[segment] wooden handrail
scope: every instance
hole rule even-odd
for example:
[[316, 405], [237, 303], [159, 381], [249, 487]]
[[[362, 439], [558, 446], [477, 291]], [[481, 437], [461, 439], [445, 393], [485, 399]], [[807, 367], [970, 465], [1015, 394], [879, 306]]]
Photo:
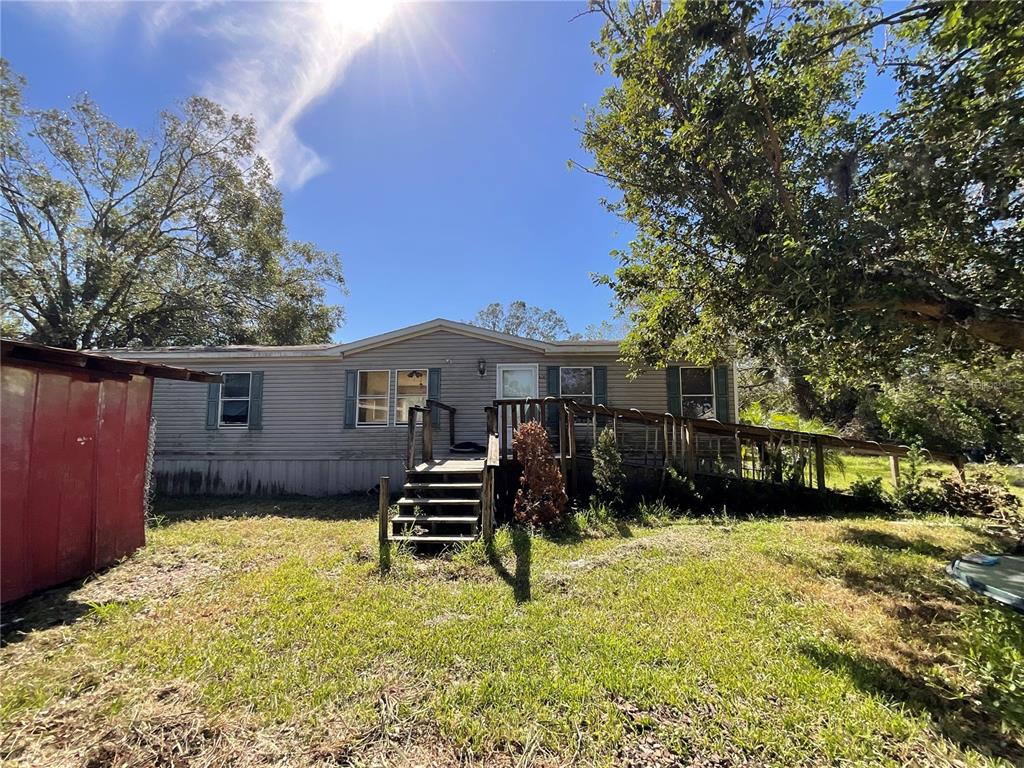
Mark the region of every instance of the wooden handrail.
[[426, 402], [427, 409], [431, 412], [431, 417], [434, 408], [448, 412], [449, 439], [449, 447], [455, 446], [455, 422], [456, 408], [452, 406], [435, 399], [427, 399]]
[[497, 423], [497, 408], [493, 406], [489, 406], [484, 408], [487, 421], [487, 436], [488, 434], [486, 461], [485, 463], [487, 467], [497, 467], [500, 463], [500, 442]]
[[433, 461], [433, 423], [432, 414], [434, 409], [447, 411], [449, 422], [449, 446], [453, 446], [455, 442], [455, 420], [456, 408], [437, 400], [427, 398], [425, 406], [410, 406], [408, 410], [408, 423], [406, 454], [406, 463], [407, 469], [412, 469], [415, 465], [415, 435], [417, 418], [422, 418], [421, 447], [423, 461]]
[[493, 540], [496, 497], [496, 473], [500, 463], [500, 444], [498, 430], [498, 422], [497, 407], [488, 405], [485, 409], [487, 433], [487, 451], [483, 475], [483, 486], [481, 490], [481, 532], [484, 539], [488, 544]]
[[[577, 453], [575, 422], [578, 416], [594, 418], [600, 416], [609, 419], [617, 438], [619, 423], [632, 423], [644, 426], [644, 465], [651, 459], [666, 472], [671, 463], [682, 466], [690, 478], [699, 473], [720, 474], [722, 461], [728, 461], [731, 473], [741, 476], [748, 471], [764, 480], [770, 475], [774, 483], [782, 480], [782, 450], [791, 452], [801, 482], [824, 489], [825, 479], [823, 450], [827, 448], [849, 453], [885, 456], [896, 462], [913, 450], [905, 445], [840, 437], [833, 435], [678, 416], [668, 413], [579, 402], [570, 397], [547, 396], [534, 398], [506, 398], [493, 400], [493, 417], [496, 423], [499, 461], [513, 456], [507, 439], [508, 427], [515, 429], [521, 421], [536, 419], [545, 422], [545, 412], [551, 404], [559, 404], [558, 451], [563, 460], [563, 473], [568, 470], [574, 475]], [[951, 462], [962, 480], [964, 456], [940, 451], [921, 449], [930, 459]], [[718, 457], [711, 456], [715, 468], [707, 469], [707, 455], [698, 457], [698, 435], [714, 439]], [[729, 445], [723, 458], [722, 444]], [[745, 458], [750, 458], [750, 467], [745, 466]], [[734, 445], [735, 455], [728, 455]], [[571, 467], [564, 461], [571, 458]]]
[[415, 442], [416, 422], [419, 414], [424, 412], [425, 408], [418, 406], [411, 406], [408, 410], [407, 425], [406, 468], [411, 470], [415, 465]]
[[[584, 414], [610, 415], [619, 420], [659, 425], [671, 419], [676, 423], [680, 421], [692, 423], [697, 431], [734, 435], [737, 431], [747, 437], [816, 439], [824, 446], [865, 454], [905, 456], [911, 449], [906, 445], [854, 439], [825, 434], [734, 423], [708, 419], [688, 419], [661, 413], [581, 403], [571, 399], [565, 399], [573, 411]], [[929, 457], [954, 463], [962, 458], [958, 455], [927, 449], [922, 449]]]

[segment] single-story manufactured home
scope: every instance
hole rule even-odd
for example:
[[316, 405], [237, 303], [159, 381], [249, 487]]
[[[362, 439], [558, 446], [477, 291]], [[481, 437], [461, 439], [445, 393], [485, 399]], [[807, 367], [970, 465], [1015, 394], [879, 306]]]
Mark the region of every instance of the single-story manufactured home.
[[666, 370], [648, 371], [631, 378], [620, 358], [618, 341], [546, 341], [522, 338], [444, 319], [435, 320], [348, 343], [294, 346], [231, 346], [117, 350], [119, 356], [188, 366], [223, 374], [222, 383], [199, 387], [176, 381], [157, 381], [152, 404], [156, 425], [155, 479], [158, 490], [168, 493], [289, 493], [324, 495], [371, 490], [382, 475], [390, 475], [393, 484], [405, 482], [409, 408], [424, 407], [428, 399], [445, 405], [432, 411], [434, 456], [446, 456], [454, 444], [485, 444], [488, 436], [485, 409], [499, 399], [569, 397], [581, 402], [735, 422], [737, 403], [734, 369], [730, 363], [701, 368], [682, 361]]

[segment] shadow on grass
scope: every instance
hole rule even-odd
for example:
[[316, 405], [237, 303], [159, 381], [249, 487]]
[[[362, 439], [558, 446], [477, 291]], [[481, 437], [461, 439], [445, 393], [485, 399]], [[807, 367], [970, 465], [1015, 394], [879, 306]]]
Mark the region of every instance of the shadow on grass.
[[900, 623], [891, 650], [898, 655], [896, 662], [808, 640], [799, 650], [818, 666], [848, 677], [857, 688], [870, 695], [876, 695], [928, 717], [938, 732], [960, 747], [1004, 758], [1015, 764], [1024, 758], [1024, 745], [1003, 730], [991, 696], [966, 689], [935, 672], [935, 666], [962, 652], [956, 645], [955, 632], [943, 630], [956, 627], [964, 604], [974, 600], [946, 577], [942, 566], [959, 552], [915, 535], [849, 526], [838, 532], [837, 542], [857, 549], [840, 549], [826, 558], [802, 563], [805, 568], [839, 578], [848, 589], [871, 598]]
[[326, 497], [313, 497], [296, 495], [278, 496], [160, 496], [155, 499], [151, 525], [160, 526], [186, 521], [256, 517], [282, 517], [299, 519], [342, 520], [364, 519], [375, 515], [377, 511], [377, 494], [358, 493], [349, 495]]
[[34, 631], [43, 630], [56, 626], [73, 624], [93, 611], [93, 607], [87, 603], [75, 599], [71, 595], [82, 587], [91, 575], [51, 589], [36, 593], [4, 605], [0, 627], [0, 648], [22, 640]]
[[841, 537], [844, 542], [870, 548], [913, 553], [937, 558], [952, 559], [958, 552], [939, 546], [919, 537], [913, 539], [881, 531], [867, 529], [847, 528]]
[[530, 601], [531, 596], [532, 535], [527, 530], [519, 526], [514, 526], [511, 531], [512, 546], [515, 557], [515, 568], [513, 573], [508, 570], [494, 546], [493, 540], [485, 541], [485, 550], [487, 561], [506, 584], [512, 587], [515, 601], [520, 604]]
[[[897, 618], [909, 622], [918, 622], [918, 626], [909, 627], [909, 631], [920, 633], [926, 641], [930, 635], [929, 623], [938, 620], [950, 621], [958, 615], [961, 606], [970, 597], [945, 575], [945, 564], [961, 552], [960, 548], [939, 546], [921, 537], [913, 537], [887, 532], [852, 527], [846, 529], [839, 538], [841, 542], [863, 548], [872, 556], [868, 565], [843, 562], [838, 575], [847, 587], [861, 594], [882, 596], [890, 599], [889, 612]], [[920, 555], [934, 560], [934, 565], [899, 558], [903, 554]], [[999, 536], [991, 536], [993, 546], [999, 551]]]
[[983, 697], [979, 704], [974, 703], [966, 692], [951, 691], [921, 676], [910, 675], [884, 661], [850, 653], [818, 643], [806, 642], [801, 647], [801, 652], [819, 667], [848, 677], [857, 688], [867, 694], [884, 698], [903, 706], [916, 713], [926, 715], [941, 734], [962, 749], [971, 749], [1007, 760], [1016, 765], [1024, 758], [1024, 748], [1001, 730], [998, 716], [993, 714], [992, 703]]

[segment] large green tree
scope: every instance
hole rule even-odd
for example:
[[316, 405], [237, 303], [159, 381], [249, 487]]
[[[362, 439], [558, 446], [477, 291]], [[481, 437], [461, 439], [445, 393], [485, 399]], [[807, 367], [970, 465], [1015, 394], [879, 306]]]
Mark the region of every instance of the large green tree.
[[144, 137], [109, 120], [86, 96], [76, 100], [68, 111], [25, 109], [22, 99], [23, 81], [0, 59], [0, 195], [0, 245], [2, 249], [3, 325], [5, 332], [18, 332], [33, 340], [73, 348], [145, 345], [250, 343], [289, 344], [327, 341], [342, 318], [341, 308], [325, 303], [325, 284], [344, 285], [339, 257], [287, 237], [281, 202], [267, 162], [256, 154], [254, 121], [225, 113], [216, 103], [198, 97], [187, 100], [178, 111], [163, 112], [156, 137]]
[[[636, 225], [637, 234], [614, 276], [606, 278], [634, 323], [624, 352], [638, 366], [683, 357], [701, 360], [728, 346], [827, 385], [891, 379], [915, 356], [936, 355], [968, 365], [981, 354], [1011, 358], [1024, 348], [1024, 230], [1021, 223], [1024, 152], [1024, 4], [914, 1], [899, 8], [871, 2], [734, 2], [620, 3], [597, 0], [591, 6], [607, 20], [594, 51], [615, 80], [587, 121], [582, 142], [596, 160], [590, 171], [606, 176], [622, 195], [611, 207]], [[897, 102], [889, 110], [872, 112], [862, 102], [866, 77], [876, 68], [896, 82]]]
[[477, 326], [521, 337], [548, 340], [564, 339], [570, 336], [568, 324], [562, 315], [554, 309], [543, 309], [536, 306], [528, 305], [524, 300], [514, 300], [505, 305], [498, 302], [491, 303], [479, 311], [470, 323]]

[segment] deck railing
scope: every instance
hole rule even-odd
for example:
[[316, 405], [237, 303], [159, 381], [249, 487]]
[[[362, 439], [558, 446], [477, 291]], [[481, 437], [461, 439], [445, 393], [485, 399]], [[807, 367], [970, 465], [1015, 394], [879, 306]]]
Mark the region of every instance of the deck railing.
[[[830, 435], [675, 416], [671, 414], [582, 403], [569, 398], [548, 397], [493, 401], [500, 460], [515, 458], [509, 434], [524, 421], [541, 421], [547, 428], [567, 481], [575, 484], [577, 459], [589, 458], [599, 430], [610, 428], [626, 465], [667, 470], [671, 466], [691, 477], [698, 475], [725, 475], [771, 483], [793, 482], [809, 487], [826, 488], [826, 451], [888, 456], [894, 485], [899, 483], [899, 460], [912, 450], [905, 445], [844, 438]], [[950, 462], [959, 478], [963, 477], [964, 457], [937, 451], [924, 451], [931, 459]]]
[[421, 437], [421, 457], [424, 462], [433, 460], [433, 447], [434, 433], [433, 412], [447, 411], [448, 418], [449, 448], [455, 444], [455, 422], [456, 408], [435, 399], [426, 399], [426, 406], [410, 406], [408, 415], [407, 424], [406, 468], [411, 470], [416, 464], [416, 429], [418, 423], [422, 422]]

